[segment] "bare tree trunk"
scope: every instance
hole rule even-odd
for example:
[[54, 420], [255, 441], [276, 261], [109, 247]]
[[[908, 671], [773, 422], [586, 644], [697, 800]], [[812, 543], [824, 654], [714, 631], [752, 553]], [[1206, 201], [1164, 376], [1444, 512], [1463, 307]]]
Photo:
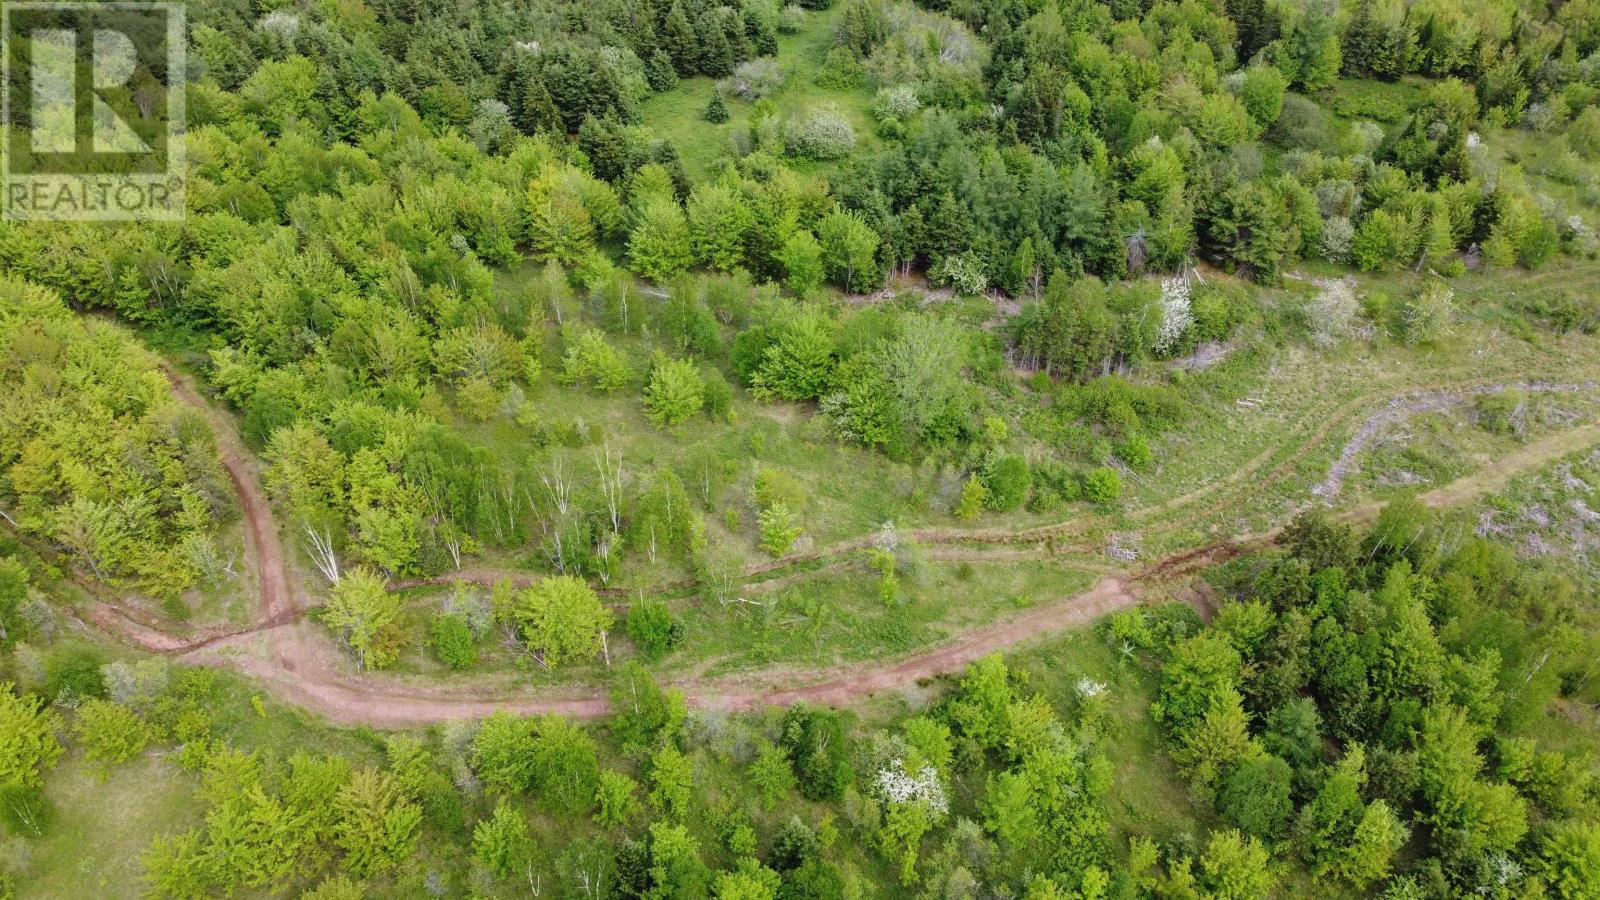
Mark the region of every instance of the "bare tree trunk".
[[600, 475], [601, 487], [607, 506], [613, 532], [620, 532], [620, 512], [623, 479], [622, 456], [620, 451], [613, 452], [608, 445], [603, 447], [595, 454], [595, 462]]
[[560, 514], [566, 515], [569, 509], [571, 498], [572, 485], [566, 478], [558, 458], [552, 462], [550, 471], [541, 473], [540, 477], [552, 502]]
[[305, 529], [307, 544], [307, 551], [317, 569], [326, 577], [331, 584], [338, 584], [341, 579], [340, 566], [330, 534], [325, 531], [320, 533], [307, 522]]

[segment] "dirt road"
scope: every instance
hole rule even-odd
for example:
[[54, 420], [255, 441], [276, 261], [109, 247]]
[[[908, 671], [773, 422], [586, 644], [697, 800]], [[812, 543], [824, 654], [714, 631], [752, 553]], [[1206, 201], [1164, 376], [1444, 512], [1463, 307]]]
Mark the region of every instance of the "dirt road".
[[[348, 660], [329, 656], [330, 643], [323, 637], [302, 634], [310, 626], [301, 624], [263, 632], [241, 641], [184, 654], [180, 657], [199, 664], [233, 668], [258, 680], [278, 699], [311, 709], [337, 724], [395, 728], [416, 727], [443, 721], [480, 718], [499, 710], [523, 714], [559, 714], [576, 718], [595, 718], [609, 714], [610, 706], [603, 689], [591, 688], [580, 694], [521, 695], [464, 684], [422, 688], [380, 675], [352, 672]], [[966, 664], [998, 650], [1023, 645], [1137, 603], [1138, 596], [1129, 580], [1107, 577], [1085, 592], [1038, 606], [1013, 619], [969, 631], [947, 644], [891, 664], [877, 662], [818, 671], [776, 672], [673, 684], [693, 707], [722, 710], [743, 710], [803, 701], [837, 705], [962, 669]]]

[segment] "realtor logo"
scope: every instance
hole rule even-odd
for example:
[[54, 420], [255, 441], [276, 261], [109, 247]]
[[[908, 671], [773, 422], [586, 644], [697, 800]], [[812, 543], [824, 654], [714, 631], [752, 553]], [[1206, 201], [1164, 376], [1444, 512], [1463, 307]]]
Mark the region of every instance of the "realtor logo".
[[184, 214], [184, 9], [179, 2], [34, 2], [7, 0], [0, 8], [0, 177], [0, 215], [9, 220], [177, 220]]

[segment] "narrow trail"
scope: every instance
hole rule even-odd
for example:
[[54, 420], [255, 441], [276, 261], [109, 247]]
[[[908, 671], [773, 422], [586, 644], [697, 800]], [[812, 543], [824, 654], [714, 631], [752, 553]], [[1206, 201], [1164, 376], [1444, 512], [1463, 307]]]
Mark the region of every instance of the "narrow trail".
[[[335, 723], [395, 728], [482, 717], [497, 710], [591, 718], [609, 713], [609, 701], [591, 687], [529, 696], [526, 685], [467, 678], [444, 684], [412, 684], [399, 677], [358, 672], [321, 629], [302, 620], [307, 608], [296, 592], [278, 530], [255, 467], [228, 419], [203, 400], [187, 377], [169, 370], [176, 396], [211, 421], [222, 463], [235, 487], [245, 524], [248, 562], [259, 578], [258, 621], [253, 625], [187, 637], [172, 636], [105, 598], [89, 605], [83, 618], [139, 646], [198, 664], [232, 668], [254, 678], [279, 699], [315, 711]], [[1145, 586], [1184, 576], [1274, 540], [1276, 529], [1169, 555], [1132, 574], [1105, 574], [1089, 590], [1039, 605], [1011, 618], [967, 631], [945, 643], [905, 658], [823, 668], [773, 671], [675, 683], [690, 704], [704, 709], [737, 710], [802, 701], [841, 704], [952, 672], [989, 653], [1040, 639], [1140, 602]], [[1600, 422], [1592, 422], [1531, 443], [1473, 474], [1420, 495], [1422, 503], [1437, 507], [1459, 504], [1503, 487], [1513, 477], [1600, 442]], [[1345, 402], [1264, 477], [1250, 477], [1277, 458], [1277, 448], [1271, 448], [1217, 483], [1132, 514], [1143, 517], [1184, 508], [1222, 491], [1224, 499], [1236, 488], [1254, 490], [1279, 478], [1333, 430], [1374, 400], [1371, 394]], [[1062, 535], [1082, 519], [1016, 532], [927, 529], [911, 532], [918, 540], [945, 544], [947, 553], [967, 544], [1039, 544]], [[480, 568], [396, 585], [529, 579], [529, 574]], [[765, 573], [870, 546], [871, 535], [837, 543], [807, 558], [776, 560]], [[1360, 521], [1375, 516], [1381, 505], [1370, 503], [1344, 510], [1343, 518]], [[965, 555], [1005, 554], [1007, 559], [1033, 555], [1018, 549], [986, 551], [969, 548]]]

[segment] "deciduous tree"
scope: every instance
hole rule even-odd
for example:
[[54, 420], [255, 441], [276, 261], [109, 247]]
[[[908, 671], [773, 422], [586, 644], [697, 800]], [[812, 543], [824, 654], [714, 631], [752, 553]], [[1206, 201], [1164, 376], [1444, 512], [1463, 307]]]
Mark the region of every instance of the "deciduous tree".
[[398, 596], [388, 591], [384, 579], [369, 569], [359, 567], [350, 571], [331, 589], [328, 602], [321, 614], [324, 621], [339, 634], [355, 652], [364, 667], [378, 669], [393, 664], [404, 641], [404, 634], [400, 627], [402, 607]]
[[600, 652], [604, 633], [614, 625], [614, 616], [598, 599], [587, 583], [573, 576], [558, 576], [544, 579], [517, 594], [512, 605], [503, 615], [529, 649], [536, 653], [544, 666], [553, 667], [590, 658]]

